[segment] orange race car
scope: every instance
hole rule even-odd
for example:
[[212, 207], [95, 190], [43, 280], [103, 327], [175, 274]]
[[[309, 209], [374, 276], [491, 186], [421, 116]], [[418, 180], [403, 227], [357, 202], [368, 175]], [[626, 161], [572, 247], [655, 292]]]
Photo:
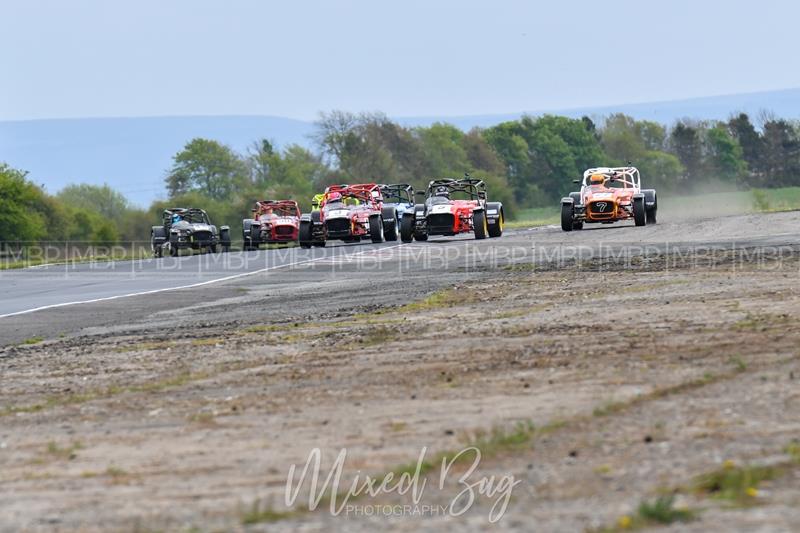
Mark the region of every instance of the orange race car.
[[580, 192], [573, 192], [561, 199], [561, 226], [564, 231], [581, 230], [585, 223], [611, 223], [632, 218], [636, 226], [656, 223], [657, 205], [656, 191], [652, 189], [641, 190], [639, 171], [634, 166], [613, 168], [601, 167], [586, 170], [582, 180], [574, 180], [582, 185]]

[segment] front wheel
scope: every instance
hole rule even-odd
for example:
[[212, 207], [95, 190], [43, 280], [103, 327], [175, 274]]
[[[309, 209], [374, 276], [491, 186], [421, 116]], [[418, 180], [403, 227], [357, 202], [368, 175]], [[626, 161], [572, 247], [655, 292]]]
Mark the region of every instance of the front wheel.
[[646, 217], [646, 210], [645, 205], [644, 198], [633, 198], [633, 215], [634, 221], [636, 226], [645, 226], [647, 222]]
[[374, 243], [382, 243], [384, 240], [384, 230], [382, 218], [380, 215], [375, 215], [369, 218], [369, 228], [371, 241]]
[[398, 229], [399, 225], [398, 214], [393, 208], [389, 207], [388, 208], [384, 208], [382, 213], [384, 226], [384, 237], [387, 242], [392, 241], [396, 241], [398, 237]]
[[413, 215], [409, 214], [410, 215], [404, 215], [401, 221], [400, 228], [400, 238], [403, 243], [411, 243], [413, 239], [414, 225], [414, 219]]
[[480, 240], [481, 239], [485, 239], [488, 233], [488, 229], [486, 216], [484, 211], [476, 211], [473, 215], [473, 222], [475, 238]]
[[562, 204], [561, 211], [561, 224], [562, 230], [568, 232], [573, 230], [574, 214], [574, 208], [573, 204], [567, 203]]
[[298, 239], [300, 247], [306, 249], [311, 248], [312, 242], [312, 228], [310, 222], [301, 222], [298, 233]]

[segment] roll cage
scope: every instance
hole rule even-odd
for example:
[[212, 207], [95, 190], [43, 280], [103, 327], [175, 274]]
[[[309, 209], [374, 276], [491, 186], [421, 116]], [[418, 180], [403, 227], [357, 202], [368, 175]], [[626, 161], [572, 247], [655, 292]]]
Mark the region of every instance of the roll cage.
[[377, 184], [373, 183], [367, 184], [343, 185], [332, 185], [326, 188], [324, 198], [320, 205], [322, 208], [327, 203], [329, 194], [335, 192], [339, 192], [347, 204], [347, 199], [355, 199], [370, 205], [377, 209], [380, 209], [383, 199], [380, 188]]
[[162, 216], [162, 220], [165, 228], [168, 229], [172, 226], [172, 217], [176, 214], [180, 215], [182, 219], [190, 223], [211, 224], [207, 214], [204, 210], [196, 208], [169, 208], [164, 210]]
[[300, 216], [300, 210], [297, 202], [290, 200], [282, 200], [278, 201], [270, 200], [262, 200], [256, 202], [255, 206], [251, 211], [257, 216], [265, 214], [268, 209], [272, 209], [273, 213], [279, 216], [288, 217]]
[[436, 196], [436, 195], [444, 186], [451, 197], [455, 194], [465, 196], [467, 200], [481, 201], [485, 201], [487, 197], [486, 192], [486, 186], [482, 179], [471, 178], [467, 175], [464, 179], [440, 179], [430, 181], [426, 192], [426, 200]]
[[409, 184], [387, 184], [379, 186], [384, 202], [391, 203], [397, 203], [401, 204], [405, 203], [412, 204], [414, 203], [414, 188]]
[[585, 171], [583, 175], [582, 186], [587, 187], [591, 186], [590, 177], [596, 174], [600, 174], [606, 177], [606, 182], [612, 184], [618, 184], [622, 186], [621, 188], [639, 190], [641, 185], [639, 170], [635, 167], [630, 166], [628, 167], [613, 167], [615, 168], [604, 167], [592, 168]]

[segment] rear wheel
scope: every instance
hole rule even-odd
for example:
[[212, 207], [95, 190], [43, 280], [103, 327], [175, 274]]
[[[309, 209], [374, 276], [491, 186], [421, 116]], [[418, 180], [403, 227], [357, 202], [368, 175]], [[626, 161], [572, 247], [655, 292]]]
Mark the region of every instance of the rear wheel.
[[178, 257], [179, 253], [179, 249], [177, 245], [170, 243], [170, 256], [173, 257]]
[[300, 247], [307, 249], [311, 247], [312, 243], [312, 226], [310, 222], [304, 222], [306, 221], [300, 223], [298, 234], [298, 239]]
[[574, 205], [570, 203], [562, 204], [561, 211], [561, 224], [562, 230], [568, 232], [574, 230]]
[[369, 220], [370, 239], [374, 243], [382, 243], [384, 240], [384, 228], [382, 218], [380, 215], [373, 215]]
[[657, 222], [657, 206], [653, 206], [652, 208], [648, 209], [646, 209], [646, 224], [656, 224]]
[[222, 252], [226, 253], [230, 251], [231, 241], [230, 235], [230, 231], [226, 229], [220, 232], [220, 243], [222, 248]]
[[413, 239], [414, 223], [414, 219], [412, 214], [404, 214], [400, 226], [400, 237], [402, 242], [406, 243], [410, 243]]
[[213, 244], [209, 246], [209, 251], [212, 253], [216, 253], [218, 248], [216, 244]]
[[475, 238], [478, 239], [485, 239], [488, 233], [488, 230], [486, 216], [484, 211], [475, 211], [473, 214], [473, 222]]
[[490, 237], [494, 238], [499, 237], [502, 235], [504, 227], [504, 215], [501, 209], [499, 215], [497, 219], [494, 224], [488, 226], [488, 233]]
[[428, 236], [427, 233], [418, 232], [414, 232], [414, 239], [417, 241], [423, 242], [428, 240]]
[[646, 210], [643, 196], [639, 198], [633, 198], [633, 215], [634, 221], [636, 226], [645, 226], [647, 222], [646, 217]]

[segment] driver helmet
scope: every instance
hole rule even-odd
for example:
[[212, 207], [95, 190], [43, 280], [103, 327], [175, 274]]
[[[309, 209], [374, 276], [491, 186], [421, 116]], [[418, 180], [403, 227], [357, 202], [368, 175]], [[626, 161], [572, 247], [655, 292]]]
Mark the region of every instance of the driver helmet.
[[337, 192], [332, 192], [328, 194], [327, 199], [328, 202], [338, 202], [342, 201], [342, 197], [341, 193]]
[[181, 215], [177, 213], [173, 213], [172, 218], [172, 224], [175, 224], [181, 221], [182, 219]]
[[449, 198], [450, 194], [448, 188], [444, 186], [438, 186], [435, 192], [435, 196]]
[[592, 174], [590, 178], [590, 184], [593, 185], [603, 185], [605, 181], [605, 177], [601, 174]]

